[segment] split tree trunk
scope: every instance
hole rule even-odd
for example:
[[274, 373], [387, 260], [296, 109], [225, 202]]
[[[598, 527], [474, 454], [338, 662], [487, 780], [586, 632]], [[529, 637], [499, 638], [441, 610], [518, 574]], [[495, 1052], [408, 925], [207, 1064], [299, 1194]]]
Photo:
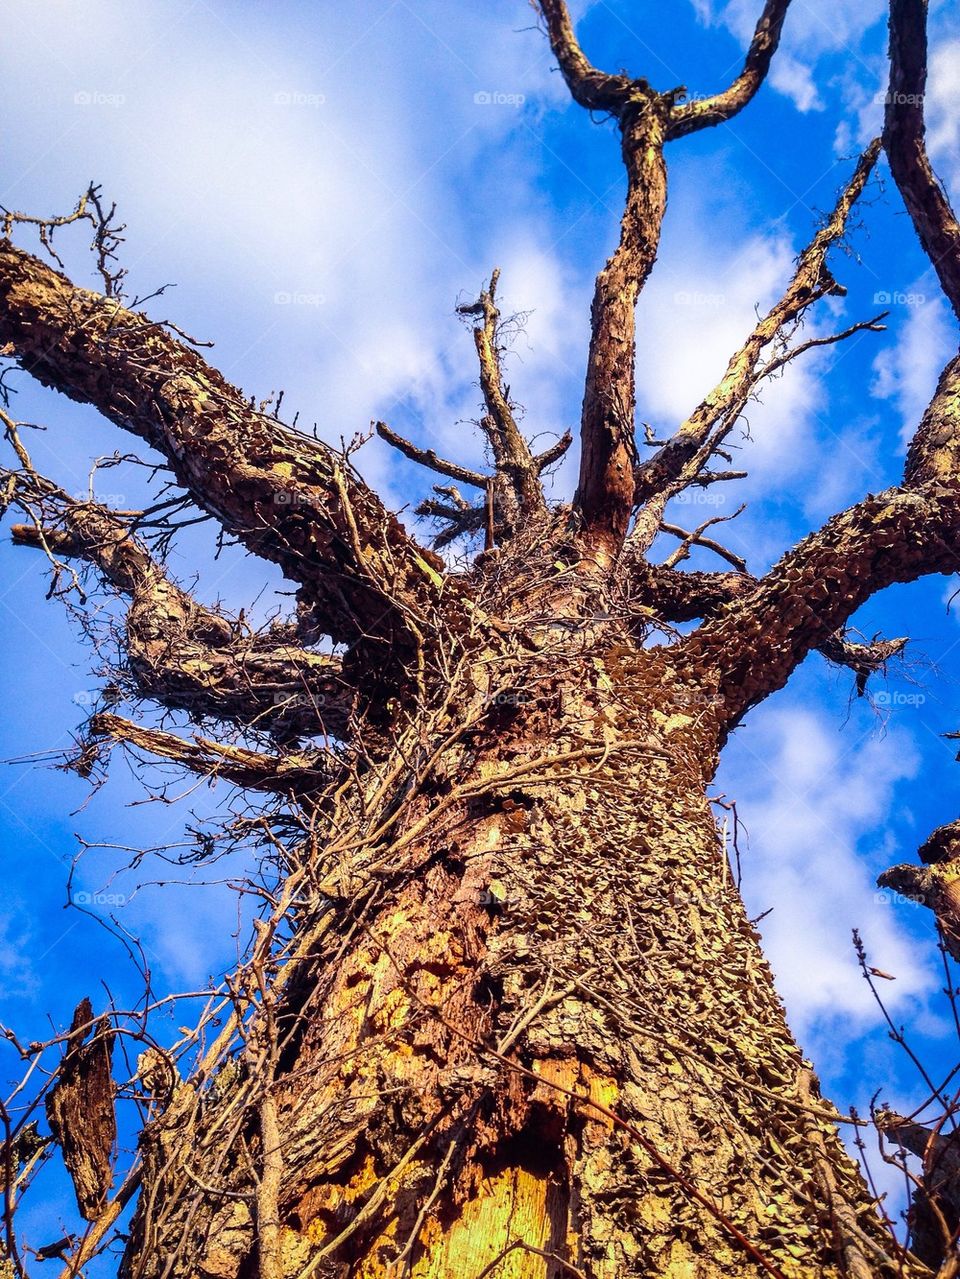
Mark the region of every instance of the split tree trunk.
[[[437, 756], [413, 795], [370, 804], [366, 818], [330, 813], [324, 891], [333, 900], [302, 923], [313, 939], [279, 1014], [282, 1050], [274, 1089], [283, 1160], [276, 1206], [282, 1226], [275, 1256], [256, 1256], [256, 1215], [269, 1211], [248, 1170], [269, 1165], [260, 1130], [244, 1118], [239, 1079], [198, 1110], [193, 1096], [179, 1097], [145, 1135], [146, 1183], [125, 1264], [128, 1276], [334, 1276], [353, 1279], [481, 1279], [679, 1277], [881, 1275], [889, 1242], [788, 1028], [766, 964], [730, 874], [705, 792], [718, 755], [711, 694], [681, 680], [664, 650], [631, 651], [608, 641], [593, 651], [530, 664], [513, 684], [482, 696], [472, 673], [474, 715], [436, 731]], [[399, 789], [410, 761], [395, 760]]]

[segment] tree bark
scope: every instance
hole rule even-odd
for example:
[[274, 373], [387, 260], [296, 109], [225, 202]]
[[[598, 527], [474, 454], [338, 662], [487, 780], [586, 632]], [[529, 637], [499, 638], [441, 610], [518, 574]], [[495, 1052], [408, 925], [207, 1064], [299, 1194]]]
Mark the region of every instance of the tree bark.
[[[638, 653], [606, 635], [585, 654], [557, 653], [528, 663], [514, 689], [484, 701], [477, 670], [454, 695], [477, 711], [470, 735], [435, 740], [437, 762], [383, 833], [393, 794], [359, 822], [331, 814], [321, 907], [302, 923], [307, 944], [277, 1015], [283, 1032], [276, 1097], [283, 1166], [280, 1195], [282, 1274], [360, 1279], [412, 1275], [417, 1279], [672, 1276], [881, 1274], [891, 1247], [858, 1174], [837, 1139], [833, 1108], [821, 1100], [787, 1024], [759, 943], [732, 880], [706, 794], [717, 756], [716, 697], [680, 677], [663, 650]], [[145, 1133], [146, 1180], [125, 1266], [130, 1279], [193, 1275], [237, 1279], [257, 1274], [251, 1159], [259, 1140], [253, 1120], [236, 1121], [255, 1101], [242, 1074], [214, 1105], [186, 1095]]]

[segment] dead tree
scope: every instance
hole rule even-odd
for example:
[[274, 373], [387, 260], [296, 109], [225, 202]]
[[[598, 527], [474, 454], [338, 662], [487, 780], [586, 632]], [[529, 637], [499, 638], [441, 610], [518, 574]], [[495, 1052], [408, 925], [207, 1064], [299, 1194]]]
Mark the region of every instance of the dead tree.
[[[16, 458], [2, 479], [16, 542], [45, 552], [63, 594], [91, 575], [127, 602], [121, 692], [192, 716], [195, 736], [139, 723], [104, 705], [92, 720], [79, 762], [89, 770], [114, 745], [249, 790], [278, 870], [247, 961], [228, 983], [197, 1062], [183, 1072], [175, 1049], [144, 1053], [136, 1086], [149, 1109], [135, 1165], [72, 1251], [65, 1275], [81, 1274], [136, 1194], [122, 1272], [131, 1279], [409, 1276], [426, 1279], [926, 1275], [956, 1264], [951, 1231], [919, 1256], [901, 1251], [838, 1137], [839, 1113], [824, 1099], [789, 1030], [755, 931], [728, 873], [707, 791], [728, 733], [815, 649], [865, 680], [903, 646], [903, 639], [854, 644], [845, 630], [859, 606], [889, 585], [957, 571], [960, 542], [960, 354], [949, 363], [917, 428], [900, 481], [836, 514], [756, 578], [706, 530], [672, 526], [665, 507], [687, 490], [741, 479], [724, 464], [725, 443], [763, 380], [808, 350], [882, 324], [872, 315], [831, 336], [801, 340], [799, 323], [842, 288], [829, 263], [882, 153], [948, 298], [960, 316], [960, 229], [924, 151], [925, 0], [892, 0], [889, 99], [884, 136], [868, 146], [802, 255], [780, 300], [758, 319], [718, 383], [669, 437], [641, 453], [635, 438], [634, 308], [657, 257], [671, 146], [748, 108], [776, 53], [790, 0], [766, 0], [740, 75], [714, 96], [697, 100], [592, 66], [579, 45], [563, 0], [538, 0], [539, 17], [573, 99], [617, 124], [628, 186], [618, 245], [597, 278], [581, 421], [579, 482], [571, 504], [549, 504], [540, 477], [571, 442], [533, 453], [504, 380], [496, 274], [465, 315], [474, 324], [489, 467], [473, 470], [378, 426], [387, 442], [443, 478], [422, 509], [441, 523], [437, 543], [479, 537], [483, 549], [454, 566], [410, 535], [339, 452], [290, 428], [228, 383], [186, 337], [123, 302], [111, 261], [117, 243], [94, 192], [68, 220], [38, 221], [47, 248], [56, 225], [92, 220], [105, 293], [76, 286], [49, 260], [13, 243], [28, 219], [9, 213], [0, 247], [0, 345], [31, 377], [100, 413], [158, 455], [182, 498], [297, 587], [297, 615], [257, 633], [176, 585], [164, 567], [158, 517], [76, 500], [35, 470], [16, 422], [4, 419]], [[725, 557], [715, 573], [678, 567], [696, 544]], [[651, 550], [661, 533], [681, 541], [667, 561]], [[949, 892], [930, 895], [942, 923], [954, 908]]]

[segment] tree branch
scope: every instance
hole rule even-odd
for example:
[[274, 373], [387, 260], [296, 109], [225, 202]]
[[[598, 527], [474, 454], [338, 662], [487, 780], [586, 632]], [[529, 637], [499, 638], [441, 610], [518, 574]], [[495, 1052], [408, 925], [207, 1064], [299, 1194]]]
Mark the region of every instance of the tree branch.
[[503, 376], [500, 335], [500, 313], [495, 302], [500, 271], [494, 268], [488, 285], [475, 303], [458, 307], [458, 313], [465, 317], [478, 316], [473, 332], [480, 370], [480, 383], [487, 411], [480, 423], [490, 445], [495, 467], [493, 479], [498, 532], [507, 538], [512, 536], [521, 518], [544, 516], [547, 509], [539, 478], [540, 470], [516, 422]]
[[[635, 394], [635, 306], [656, 258], [666, 202], [667, 181], [663, 150], [665, 141], [733, 116], [753, 97], [765, 76], [778, 43], [789, 0], [767, 0], [740, 75], [726, 91], [702, 102], [677, 106], [678, 89], [659, 94], [646, 80], [601, 72], [582, 54], [564, 0], [535, 0], [544, 19], [550, 43], [574, 100], [589, 109], [605, 111], [617, 118], [628, 185], [618, 247], [597, 278], [591, 314], [591, 338], [581, 420], [581, 459], [579, 481], [574, 502], [593, 561], [609, 565], [624, 541], [637, 497], [635, 481], [653, 468], [637, 468], [634, 438]], [[648, 487], [642, 494], [643, 501], [655, 490]]]
[[901, 487], [870, 497], [836, 516], [787, 554], [754, 589], [679, 644], [680, 662], [714, 674], [726, 707], [722, 717], [729, 724], [736, 723], [746, 710], [782, 686], [810, 650], [823, 647], [871, 595], [896, 582], [908, 582], [930, 573], [950, 574], [960, 569], [960, 486], [927, 485], [915, 490]]
[[321, 752], [297, 753], [286, 751], [281, 755], [267, 755], [228, 744], [214, 742], [200, 736], [188, 741], [168, 732], [147, 728], [112, 713], [102, 712], [92, 717], [89, 725], [90, 749], [97, 750], [98, 739], [108, 739], [113, 742], [144, 750], [155, 756], [178, 764], [203, 777], [220, 778], [247, 789], [283, 794], [293, 791], [300, 793], [320, 790], [328, 786], [333, 775], [328, 756]]
[[883, 141], [891, 170], [923, 247], [938, 275], [945, 294], [960, 319], [960, 227], [942, 185], [933, 171], [925, 146], [924, 98], [927, 74], [926, 0], [890, 0], [890, 79], [886, 102]]
[[[827, 264], [827, 255], [844, 234], [852, 208], [863, 191], [879, 156], [880, 142], [876, 139], [864, 152], [829, 217], [800, 256], [786, 292], [756, 325], [739, 351], [730, 360], [723, 377], [667, 442], [637, 466], [635, 500], [639, 505], [667, 492], [671, 495], [694, 482], [719, 445], [731, 431], [760, 379], [772, 370], [759, 364], [764, 350], [800, 321], [809, 307], [827, 295], [841, 295], [846, 291], [836, 282]], [[850, 336], [864, 326], [856, 324], [841, 336]], [[804, 349], [821, 340], [803, 344]]]
[[534, 7], [543, 15], [550, 44], [571, 95], [577, 103], [587, 109], [619, 114], [638, 86], [646, 87], [646, 81], [635, 81], [624, 75], [607, 74], [594, 67], [585, 56], [576, 38], [566, 3], [562, 0], [530, 0]]
[[166, 457], [180, 484], [250, 550], [277, 563], [288, 577], [302, 584], [309, 601], [317, 605], [333, 638], [348, 642], [372, 638], [410, 650], [416, 618], [435, 598], [440, 561], [418, 548], [370, 490], [327, 446], [294, 432], [256, 409], [191, 347], [174, 339], [163, 327], [105, 297], [74, 286], [65, 276], [7, 241], [0, 241], [0, 347], [40, 382], [99, 409], [110, 420], [148, 443]]
[[[906, 582], [931, 573], [952, 573], [960, 570], [960, 352], [947, 365], [909, 447], [901, 487], [867, 499], [834, 518], [798, 545], [746, 596], [683, 642], [687, 657], [712, 665], [727, 704], [728, 722], [735, 722], [748, 707], [783, 685], [803, 656], [840, 628], [868, 597], [894, 582]], [[923, 142], [922, 94], [926, 75], [925, 3], [921, 0], [891, 0], [891, 75], [885, 136], [893, 172], [922, 241], [956, 310], [960, 299], [960, 233], [952, 208], [930, 169]]]
[[672, 109], [667, 129], [667, 139], [672, 140], [706, 127], [711, 127], [733, 118], [751, 101], [766, 78], [773, 57], [778, 47], [790, 0], [767, 0], [757, 25], [741, 73], [725, 91], [711, 97], [675, 105]]
[[11, 527], [14, 543], [42, 549], [52, 557], [78, 558], [92, 565], [108, 583], [131, 600], [126, 616], [126, 658], [140, 694], [162, 705], [268, 732], [279, 740], [323, 733], [346, 737], [357, 695], [344, 679], [340, 659], [300, 648], [286, 627], [251, 636], [219, 612], [201, 606], [166, 575], [145, 546], [113, 512], [98, 503], [78, 501], [32, 470], [4, 476], [14, 484], [12, 500], [29, 515], [32, 522]]
[[488, 477], [483, 474], [441, 458], [431, 449], [421, 449], [394, 431], [385, 423], [378, 421], [374, 424], [378, 435], [409, 459], [452, 479], [485, 490]]

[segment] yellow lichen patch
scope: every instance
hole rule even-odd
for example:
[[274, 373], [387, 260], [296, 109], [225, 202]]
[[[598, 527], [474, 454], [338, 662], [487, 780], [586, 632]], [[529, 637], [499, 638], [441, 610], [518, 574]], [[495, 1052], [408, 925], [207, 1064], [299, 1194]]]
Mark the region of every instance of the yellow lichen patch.
[[[589, 1093], [590, 1099], [607, 1110], [614, 1112], [619, 1094], [619, 1088], [616, 1081], [608, 1076], [601, 1076], [593, 1075], [589, 1081]], [[598, 1123], [608, 1129], [612, 1130], [614, 1126], [614, 1120], [609, 1115], [593, 1107], [585, 1107], [588, 1119]]]
[[[542, 1250], [552, 1250], [551, 1240], [563, 1226], [562, 1208], [545, 1177], [522, 1168], [511, 1168], [481, 1182], [477, 1196], [466, 1203], [459, 1218], [445, 1232], [432, 1222], [421, 1239], [426, 1250], [413, 1267], [411, 1279], [451, 1279], [478, 1274], [499, 1257], [504, 1256], [496, 1270], [497, 1279], [545, 1279], [548, 1263], [544, 1258], [521, 1247], [506, 1251], [518, 1239]], [[363, 1270], [356, 1279], [373, 1279], [376, 1272]]]
[[311, 1192], [310, 1209], [313, 1216], [304, 1233], [311, 1242], [322, 1244], [329, 1241], [330, 1229], [327, 1215], [343, 1209], [344, 1205], [353, 1205], [379, 1184], [381, 1178], [377, 1171], [373, 1157], [368, 1154], [359, 1168], [346, 1185], [331, 1183], [315, 1187]]

